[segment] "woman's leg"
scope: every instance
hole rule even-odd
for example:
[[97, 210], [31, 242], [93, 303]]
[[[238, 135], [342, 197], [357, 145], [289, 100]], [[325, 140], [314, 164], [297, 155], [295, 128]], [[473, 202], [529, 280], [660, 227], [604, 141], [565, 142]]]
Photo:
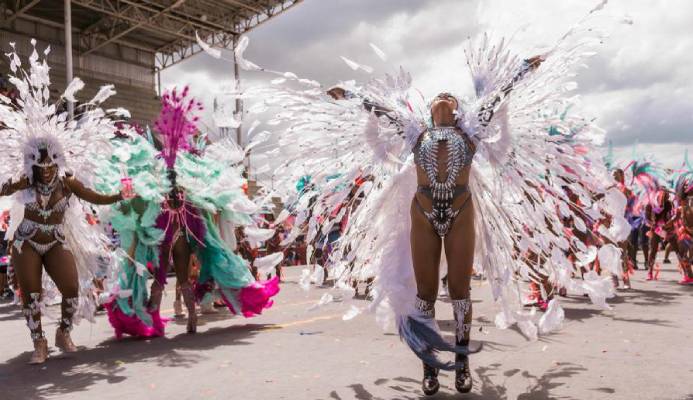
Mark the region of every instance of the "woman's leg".
[[177, 280], [180, 284], [182, 297], [188, 312], [188, 322], [187, 329], [188, 333], [195, 333], [197, 321], [195, 296], [192, 284], [190, 282], [190, 265], [191, 251], [188, 243], [184, 236], [180, 236], [173, 245], [172, 250], [173, 261]]
[[4, 267], [0, 267], [0, 296], [1, 298], [4, 294], [7, 286], [7, 268], [6, 266]]
[[176, 284], [175, 290], [174, 309], [174, 315], [177, 317], [183, 316], [182, 304], [181, 297], [182, 299], [181, 287], [181, 283], [177, 281]]
[[648, 236], [649, 228], [646, 224], [642, 224], [640, 228], [640, 237], [639, 237], [644, 257], [644, 261], [647, 269], [649, 267], [650, 251], [650, 240]]
[[440, 257], [442, 245], [442, 241], [430, 223], [418, 208], [418, 206], [412, 201], [411, 210], [411, 220], [412, 220], [410, 237], [412, 257], [417, 288], [417, 295], [420, 299], [432, 304], [436, 301], [438, 290]]
[[42, 329], [40, 305], [42, 290], [42, 260], [40, 256], [29, 244], [25, 242], [21, 252], [14, 249], [12, 261], [14, 267], [15, 279], [20, 288], [23, 306], [23, 313], [26, 319], [34, 345], [34, 351], [29, 362], [31, 364], [40, 364], [44, 362], [48, 356], [48, 351], [47, 342]]
[[689, 280], [689, 281], [693, 281], [693, 244], [688, 243], [680, 244], [682, 257], [681, 258], [682, 262], [685, 262], [684, 271]]
[[[411, 205], [411, 226], [410, 239], [413, 264], [417, 288], [416, 308], [420, 315], [431, 320], [435, 319], [435, 302], [437, 297], [440, 259], [442, 241], [419, 208], [414, 198]], [[435, 394], [439, 389], [438, 370], [424, 362], [423, 367], [423, 375], [422, 388], [425, 394], [430, 395]]]
[[657, 234], [653, 232], [652, 236], [649, 242], [649, 257], [647, 261], [648, 269], [648, 280], [654, 279], [654, 268], [656, 260], [657, 253], [659, 248], [660, 238]]
[[[475, 244], [474, 211], [471, 201], [460, 213], [457, 217], [444, 241], [445, 249], [448, 265], [448, 288], [453, 307], [456, 324], [456, 341], [458, 346], [468, 346], [472, 324], [472, 304], [470, 296], [470, 286], [473, 269]], [[459, 392], [466, 393], [472, 390], [472, 379], [469, 364], [468, 356], [458, 354], [455, 361], [463, 363], [463, 367], [456, 370], [455, 386]]]
[[55, 283], [62, 296], [61, 309], [61, 319], [58, 330], [56, 332], [56, 346], [66, 352], [73, 352], [78, 350], [72, 341], [70, 335], [73, 325], [73, 316], [77, 311], [79, 304], [79, 282], [77, 270], [73, 254], [62, 245], [57, 244], [44, 255], [43, 259], [46, 270]]
[[632, 228], [628, 241], [628, 255], [633, 265], [633, 269], [638, 270], [637, 261], [637, 255], [639, 244], [639, 228]]
[[668, 265], [671, 261], [670, 260], [670, 255], [672, 251], [672, 243], [670, 242], [666, 242], [664, 245], [664, 258], [663, 262]]
[[691, 261], [693, 261], [693, 247], [685, 241], [681, 240], [676, 242], [675, 250], [679, 261], [679, 265], [683, 276], [682, 280], [678, 283], [689, 284], [693, 278], [693, 269], [691, 265]]
[[549, 276], [543, 273], [539, 269], [545, 264], [547, 257], [542, 256], [531, 250], [527, 250], [523, 260], [536, 278], [536, 281], [530, 281], [530, 287], [534, 291], [535, 303], [538, 306], [540, 310], [545, 311], [548, 306], [548, 302], [554, 297], [554, 288], [552, 283], [549, 279]]
[[40, 303], [42, 291], [42, 259], [28, 243], [24, 243], [23, 247], [21, 252], [15, 250], [13, 256], [13, 260], [17, 282], [21, 290], [21, 294], [23, 305], [23, 312], [30, 330], [32, 339], [35, 340], [45, 337], [42, 329], [41, 320]]
[[623, 277], [623, 289], [630, 289], [630, 265], [632, 265], [632, 261], [629, 250], [631, 246], [630, 247], [630, 242], [627, 240], [621, 243], [619, 247], [621, 248], [621, 261]]

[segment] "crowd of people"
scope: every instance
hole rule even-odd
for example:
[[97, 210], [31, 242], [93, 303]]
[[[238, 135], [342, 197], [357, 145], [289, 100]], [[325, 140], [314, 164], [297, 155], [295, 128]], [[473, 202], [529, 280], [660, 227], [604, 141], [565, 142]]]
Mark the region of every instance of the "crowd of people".
[[664, 252], [663, 263], [670, 263], [670, 253], [675, 252], [682, 277], [678, 284], [688, 285], [693, 284], [693, 273], [691, 269], [691, 235], [693, 231], [693, 222], [691, 218], [693, 171], [686, 155], [680, 169], [666, 171], [653, 161], [644, 159], [631, 161], [626, 169], [630, 178], [626, 179], [626, 172], [620, 168], [614, 169], [614, 177], [619, 188], [628, 200], [626, 215], [631, 227], [631, 232], [627, 241], [623, 244], [624, 252], [627, 256], [627, 271], [631, 274], [639, 268], [637, 254], [640, 249], [644, 256], [643, 268], [647, 271], [647, 280], [657, 280], [661, 267], [657, 261], [658, 252]]

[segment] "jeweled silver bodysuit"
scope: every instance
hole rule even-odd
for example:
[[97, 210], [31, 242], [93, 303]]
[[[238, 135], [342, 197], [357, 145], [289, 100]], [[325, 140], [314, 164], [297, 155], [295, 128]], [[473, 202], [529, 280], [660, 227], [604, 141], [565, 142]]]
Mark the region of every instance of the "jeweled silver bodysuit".
[[[452, 209], [452, 204], [458, 196], [468, 191], [467, 185], [457, 185], [456, 181], [463, 168], [471, 165], [474, 155], [474, 150], [469, 140], [464, 137], [453, 127], [438, 127], [430, 129], [424, 133], [414, 150], [415, 164], [424, 170], [431, 186], [419, 186], [417, 191], [424, 194], [432, 200], [432, 212], [425, 211], [417, 201], [418, 206], [434, 228], [439, 236], [444, 237], [449, 231], [457, 215], [467, 205], [468, 198], [462, 206], [455, 210]], [[446, 145], [448, 158], [446, 168], [447, 176], [444, 182], [439, 179], [438, 168], [438, 154], [441, 144]]]
[[[15, 236], [14, 246], [20, 253], [25, 240], [41, 256], [45, 254], [57, 244], [65, 245], [65, 237], [62, 224], [53, 224], [41, 223], [25, 218], [24, 218], [18, 227]], [[26, 208], [39, 214], [44, 220], [48, 220], [51, 215], [65, 212], [69, 205], [69, 193], [55, 203], [52, 207], [46, 208], [42, 207], [36, 200], [25, 205]], [[33, 237], [40, 231], [51, 236], [55, 239], [47, 243], [39, 243], [34, 241]]]

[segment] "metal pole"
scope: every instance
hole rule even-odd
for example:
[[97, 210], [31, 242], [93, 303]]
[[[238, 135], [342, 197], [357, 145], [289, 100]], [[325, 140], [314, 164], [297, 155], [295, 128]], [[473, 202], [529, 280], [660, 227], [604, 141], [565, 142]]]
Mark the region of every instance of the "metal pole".
[[161, 97], [162, 92], [161, 85], [161, 69], [157, 67], [156, 69], [157, 83], [157, 94], [160, 99]]
[[[66, 78], [66, 85], [69, 85], [73, 79], [73, 69], [72, 46], [72, 32], [71, 9], [71, 0], [64, 0], [64, 15], [65, 37], [65, 56]], [[70, 118], [74, 118], [74, 103], [68, 100], [67, 105]]]
[[[236, 63], [235, 51], [233, 52], [234, 72], [234, 77], [236, 85], [236, 91], [240, 91], [241, 86], [240, 75], [239, 67], [237, 61]], [[235, 109], [236, 117], [242, 120], [242, 102], [240, 98], [236, 98], [235, 103]], [[242, 124], [238, 124], [240, 125], [236, 128], [236, 136], [238, 145], [242, 148], [243, 147], [242, 140]], [[246, 170], [249, 180], [250, 178], [250, 156], [249, 152], [246, 156]], [[234, 51], [237, 44], [238, 36], [234, 36], [233, 45]]]
[[[236, 84], [236, 90], [239, 91], [241, 86], [240, 75], [239, 67], [236, 61], [235, 52], [233, 53], [234, 69], [234, 77]], [[242, 101], [238, 97], [235, 101], [235, 111], [238, 118], [242, 118]], [[237, 143], [242, 147], [242, 125], [240, 125], [236, 130]], [[235, 50], [237, 43], [237, 36], [234, 36], [233, 45]]]

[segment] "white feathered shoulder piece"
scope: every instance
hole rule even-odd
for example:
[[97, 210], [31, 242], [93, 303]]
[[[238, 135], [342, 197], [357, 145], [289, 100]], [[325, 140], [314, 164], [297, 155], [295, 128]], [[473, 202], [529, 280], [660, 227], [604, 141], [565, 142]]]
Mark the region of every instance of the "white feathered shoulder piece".
[[[284, 197], [298, 197], [292, 207], [296, 214], [296, 224], [289, 241], [298, 236], [304, 224], [308, 224], [308, 240], [322, 239], [315, 247], [322, 245], [328, 233], [349, 213], [355, 210], [353, 204], [357, 201], [368, 201], [368, 194], [372, 188], [379, 187], [399, 171], [425, 126], [420, 105], [424, 102], [411, 87], [411, 76], [401, 69], [395, 74], [372, 80], [364, 86], [357, 86], [352, 82], [343, 82], [337, 85], [343, 96], [331, 96], [332, 89], [326, 89], [313, 80], [299, 78], [291, 73], [281, 73], [281, 78], [273, 79], [271, 84], [250, 88], [236, 95], [253, 104], [248, 109], [248, 115], [272, 115], [266, 123], [269, 129], [254, 136], [263, 140], [251, 140], [252, 153], [273, 160], [277, 166], [273, 172], [275, 190]], [[298, 182], [306, 182], [300, 188], [297, 195], [296, 190]]]
[[371, 113], [365, 133], [367, 142], [375, 154], [377, 160], [395, 159], [403, 162], [410, 154], [420, 135], [426, 128], [426, 116], [425, 103], [419, 92], [412, 90], [412, 79], [410, 74], [401, 67], [396, 75], [387, 74], [382, 78], [374, 78], [367, 84], [363, 93], [364, 105]]
[[467, 56], [477, 98], [459, 110], [459, 127], [468, 134], [477, 145], [478, 152], [470, 179], [471, 192], [475, 201], [477, 235], [476, 268], [488, 277], [495, 297], [502, 309], [495, 320], [498, 326], [505, 327], [515, 324], [530, 338], [555, 329], [561, 324], [563, 313], [555, 299], [541, 318], [522, 310], [528, 282], [550, 281], [554, 286], [589, 295], [595, 304], [608, 308], [605, 300], [615, 294], [608, 276], [600, 276], [591, 271], [579, 280], [580, 269], [597, 264], [616, 275], [621, 275], [620, 250], [613, 244], [624, 240], [628, 225], [623, 216], [622, 195], [611, 189], [613, 183], [601, 161], [597, 146], [603, 143], [603, 132], [590, 121], [579, 115], [577, 98], [569, 93], [578, 86], [571, 80], [600, 41], [597, 30], [589, 29], [584, 20], [569, 31], [549, 52], [525, 60], [512, 54], [505, 40], [494, 42], [486, 35], [468, 45]]

